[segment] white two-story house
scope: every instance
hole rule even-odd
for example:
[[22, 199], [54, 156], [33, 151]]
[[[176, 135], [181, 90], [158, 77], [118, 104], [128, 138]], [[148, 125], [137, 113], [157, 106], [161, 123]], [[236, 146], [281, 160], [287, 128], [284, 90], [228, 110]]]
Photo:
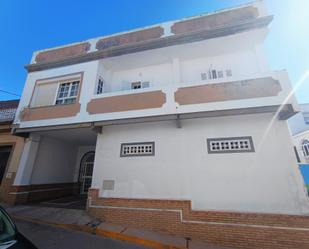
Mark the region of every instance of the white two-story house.
[[[302, 214], [309, 213], [308, 197], [296, 161], [286, 120], [299, 111], [294, 96], [290, 96], [291, 88], [287, 71], [270, 71], [262, 46], [268, 32], [272, 16], [267, 13], [262, 2], [258, 1], [251, 4], [194, 17], [178, 20], [35, 52], [30, 63], [26, 67], [28, 74], [16, 116], [14, 133], [27, 139], [11, 193], [16, 196], [16, 202], [35, 201], [73, 193], [88, 194], [88, 209], [91, 213], [108, 221], [132, 223], [144, 227], [181, 233], [181, 223], [190, 218], [184, 216], [188, 207], [201, 215], [205, 211], [256, 213]], [[204, 219], [197, 215], [192, 218], [198, 222]], [[179, 208], [184, 212], [178, 216]]]

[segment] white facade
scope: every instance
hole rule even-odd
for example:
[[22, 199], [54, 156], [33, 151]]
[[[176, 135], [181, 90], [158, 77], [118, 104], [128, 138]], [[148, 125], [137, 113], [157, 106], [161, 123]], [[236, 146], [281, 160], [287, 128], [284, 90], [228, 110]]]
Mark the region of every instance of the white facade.
[[[261, 46], [268, 32], [267, 23], [258, 27], [241, 21], [237, 28], [250, 27], [242, 31], [210, 38], [203, 38], [190, 42], [185, 42], [113, 56], [107, 56], [96, 45], [101, 38], [88, 40], [90, 48], [85, 54], [56, 61], [38, 63], [37, 56], [50, 50], [35, 52], [30, 66], [38, 69], [29, 71], [15, 121], [15, 132], [29, 135], [14, 185], [66, 183], [79, 181], [80, 161], [84, 154], [95, 149], [95, 159], [92, 180], [92, 188], [100, 189], [100, 197], [163, 199], [183, 199], [192, 201], [193, 210], [221, 210], [255, 212], [304, 214], [309, 212], [309, 202], [297, 164], [285, 119], [299, 110], [294, 96], [290, 96], [291, 88], [286, 71], [271, 71]], [[255, 148], [251, 151], [232, 153], [209, 153], [208, 138], [225, 139], [249, 136]], [[154, 142], [155, 150], [152, 156], [121, 156], [121, 144]], [[71, 83], [79, 81], [79, 89], [72, 111], [69, 105], [56, 105], [62, 85], [68, 82], [71, 77]], [[182, 34], [172, 34], [172, 27], [178, 21], [157, 25], [164, 30], [161, 37], [153, 40], [153, 44], [166, 38], [181, 37]], [[262, 3], [258, 1], [250, 5], [257, 11], [256, 21], [269, 17]], [[146, 92], [159, 95], [150, 101], [150, 108], [140, 101]], [[197, 92], [185, 95], [197, 89], [207, 89], [204, 95]], [[103, 188], [103, 181], [109, 181], [109, 191]], [[132, 89], [135, 83], [141, 84], [141, 89]], [[136, 45], [135, 49], [145, 46], [145, 41]], [[193, 40], [193, 31], [185, 38]], [[264, 87], [256, 86], [251, 82], [260, 82]], [[104, 81], [99, 94], [99, 80]], [[160, 96], [163, 104], [156, 105]], [[89, 105], [96, 102], [91, 112]], [[59, 56], [51, 50], [50, 56]], [[93, 55], [101, 58], [88, 59]], [[119, 96], [131, 100], [126, 102]], [[209, 35], [207, 28], [204, 35]]]
[[[298, 109], [294, 96], [288, 98], [291, 88], [288, 76], [285, 71], [272, 71], [268, 65], [265, 54], [261, 47], [268, 32], [268, 27], [252, 29], [230, 35], [174, 46], [170, 46], [117, 56], [81, 63], [32, 72], [29, 71], [17, 113], [21, 113], [27, 107], [31, 106], [32, 98], [36, 82], [45, 79], [83, 72], [83, 84], [81, 90], [80, 102], [81, 106], [79, 113], [73, 117], [28, 121], [20, 121], [20, 115], [16, 115], [15, 123], [21, 128], [99, 121], [108, 121], [118, 119], [133, 118], [151, 116], [221, 110], [279, 105], [288, 103], [292, 104], [294, 109]], [[279, 81], [282, 89], [278, 95], [270, 97], [219, 102], [191, 106], [180, 106], [172, 99], [175, 92], [181, 87], [222, 83], [262, 78], [269, 77]], [[160, 108], [141, 110], [88, 115], [87, 105], [92, 99], [147, 92], [159, 90], [166, 94], [166, 103]], [[212, 69], [224, 72], [224, 78], [202, 80], [201, 74], [205, 73]], [[149, 88], [139, 89], [134, 91], [130, 89], [130, 83], [136, 81], [149, 82]], [[259, 12], [258, 17], [267, 17], [264, 6], [261, 2], [257, 1], [251, 5], [257, 8]], [[104, 79], [104, 90], [102, 94], [96, 94], [96, 88], [99, 77]], [[95, 50], [95, 44], [101, 37], [87, 41], [91, 44], [90, 51]], [[53, 91], [52, 105], [54, 105], [58, 88], [56, 84]], [[164, 30], [164, 37], [169, 34], [166, 24], [159, 24]], [[32, 63], [35, 63], [35, 55], [48, 50], [34, 52]], [[231, 70], [231, 77], [225, 75], [226, 70]]]

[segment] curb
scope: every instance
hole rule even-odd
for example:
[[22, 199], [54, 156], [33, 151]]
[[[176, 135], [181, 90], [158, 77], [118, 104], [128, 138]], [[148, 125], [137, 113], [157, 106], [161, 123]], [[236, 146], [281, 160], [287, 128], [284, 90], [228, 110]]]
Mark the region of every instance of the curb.
[[44, 221], [37, 219], [26, 217], [20, 216], [10, 215], [13, 219], [18, 220], [20, 220], [30, 222], [38, 224], [47, 225], [56, 227], [61, 228], [77, 231], [88, 233], [100, 236], [107, 238], [111, 238], [111, 239], [124, 241], [144, 246], [149, 248], [156, 249], [185, 249], [185, 247], [180, 247], [161, 243], [156, 241], [145, 239], [116, 232], [105, 230], [98, 228], [92, 228], [86, 225], [68, 224], [56, 223], [48, 221]]

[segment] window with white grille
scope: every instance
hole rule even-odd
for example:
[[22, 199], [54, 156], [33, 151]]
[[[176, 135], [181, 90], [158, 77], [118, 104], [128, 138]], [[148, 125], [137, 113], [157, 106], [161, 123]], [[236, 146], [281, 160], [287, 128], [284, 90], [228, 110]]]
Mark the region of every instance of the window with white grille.
[[232, 70], [230, 69], [223, 70], [209, 69], [208, 71], [204, 72], [201, 73], [201, 79], [204, 80], [211, 80], [219, 78], [227, 78], [232, 76]]
[[305, 157], [309, 157], [309, 141], [308, 140], [304, 140], [302, 144], [302, 147], [303, 153]]
[[222, 138], [213, 138], [207, 139], [208, 153], [233, 153], [250, 152], [254, 152], [254, 147], [251, 135], [247, 137], [242, 137]]
[[96, 94], [102, 94], [104, 89], [104, 81], [102, 77], [99, 77], [97, 82], [96, 89]]
[[150, 86], [150, 82], [148, 81], [140, 82], [142, 81], [138, 81], [136, 82], [131, 82], [131, 89], [133, 90], [145, 88], [149, 88]]
[[153, 142], [142, 142], [140, 143], [122, 143], [121, 146], [121, 150], [120, 155], [121, 157], [140, 156], [153, 156], [155, 152], [155, 143]]
[[56, 101], [56, 105], [64, 104], [68, 104], [75, 103], [76, 102], [79, 89], [79, 81], [75, 81], [71, 82], [61, 83], [59, 87]]

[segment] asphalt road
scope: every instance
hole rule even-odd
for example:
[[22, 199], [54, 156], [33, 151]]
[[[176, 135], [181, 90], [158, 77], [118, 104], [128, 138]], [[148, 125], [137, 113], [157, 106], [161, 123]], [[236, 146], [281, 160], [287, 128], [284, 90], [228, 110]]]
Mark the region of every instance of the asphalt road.
[[115, 240], [102, 237], [86, 233], [69, 230], [46, 225], [42, 225], [34, 223], [23, 221], [17, 220], [15, 222], [20, 232], [30, 240], [40, 249], [102, 249], [146, 249], [146, 247], [139, 246], [137, 245]]

